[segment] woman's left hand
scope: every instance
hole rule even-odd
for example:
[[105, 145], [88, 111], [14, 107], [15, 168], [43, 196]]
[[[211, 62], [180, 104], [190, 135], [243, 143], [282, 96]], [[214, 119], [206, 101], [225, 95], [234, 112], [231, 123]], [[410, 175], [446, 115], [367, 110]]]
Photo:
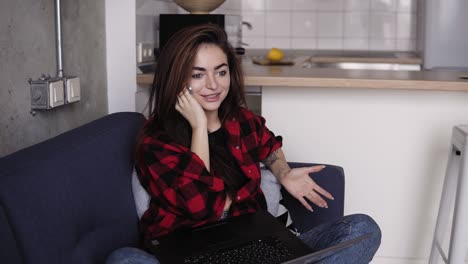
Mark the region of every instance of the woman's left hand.
[[309, 173], [313, 173], [321, 171], [325, 166], [311, 166], [313, 167], [292, 168], [286, 175], [282, 177], [280, 181], [283, 186], [290, 194], [301, 202], [303, 206], [307, 208], [308, 210], [313, 211], [312, 207], [310, 205], [305, 198], [320, 207], [324, 208], [328, 208], [327, 202], [320, 196], [322, 195], [330, 200], [334, 200], [334, 197], [328, 192], [318, 185], [309, 175]]

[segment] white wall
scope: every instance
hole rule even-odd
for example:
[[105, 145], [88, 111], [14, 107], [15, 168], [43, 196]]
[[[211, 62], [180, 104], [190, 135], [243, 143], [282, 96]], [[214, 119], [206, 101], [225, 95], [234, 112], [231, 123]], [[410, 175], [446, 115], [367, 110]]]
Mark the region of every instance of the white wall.
[[382, 243], [374, 263], [378, 264], [427, 263], [442, 187], [448, 155], [452, 126], [459, 124], [468, 124], [468, 92], [350, 89], [289, 88], [263, 87], [262, 112], [270, 129], [284, 138], [284, 149], [288, 160], [337, 164], [344, 167], [346, 175], [346, 186], [345, 213], [366, 213], [374, 217], [381, 227], [383, 234]]
[[109, 113], [124, 111], [135, 111], [136, 73], [136, 56], [135, 33], [135, 0], [105, 0], [105, 7], [106, 35], [106, 59], [107, 73], [108, 97], [108, 109]]

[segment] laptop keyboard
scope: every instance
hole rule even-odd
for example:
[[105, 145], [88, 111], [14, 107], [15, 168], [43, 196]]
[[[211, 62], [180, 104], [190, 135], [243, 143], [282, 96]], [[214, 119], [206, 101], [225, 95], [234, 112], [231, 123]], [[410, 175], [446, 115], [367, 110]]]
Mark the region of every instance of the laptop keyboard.
[[269, 237], [265, 239], [252, 241], [239, 245], [234, 248], [227, 249], [201, 254], [203, 255], [192, 256], [185, 259], [184, 262], [188, 264], [251, 264], [278, 264], [286, 261], [292, 259], [294, 255], [292, 253], [281, 241], [273, 237]]

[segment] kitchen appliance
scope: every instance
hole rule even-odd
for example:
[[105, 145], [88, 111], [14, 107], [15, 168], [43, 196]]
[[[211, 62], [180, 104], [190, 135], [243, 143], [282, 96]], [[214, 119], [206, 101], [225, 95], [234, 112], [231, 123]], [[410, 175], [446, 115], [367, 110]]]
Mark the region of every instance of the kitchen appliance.
[[464, 0], [427, 0], [418, 2], [420, 4], [425, 16], [423, 32], [422, 31], [424, 41], [423, 45], [424, 69], [433, 69], [437, 67], [454, 68], [464, 68], [468, 67], [468, 15], [468, 1]]
[[242, 43], [242, 25], [241, 16], [234, 15], [214, 14], [161, 14], [159, 23], [160, 27], [159, 32], [159, 50], [161, 50], [172, 35], [182, 28], [198, 24], [211, 23], [218, 25], [226, 31], [230, 44], [235, 48], [238, 54], [244, 54], [245, 50], [241, 47]]

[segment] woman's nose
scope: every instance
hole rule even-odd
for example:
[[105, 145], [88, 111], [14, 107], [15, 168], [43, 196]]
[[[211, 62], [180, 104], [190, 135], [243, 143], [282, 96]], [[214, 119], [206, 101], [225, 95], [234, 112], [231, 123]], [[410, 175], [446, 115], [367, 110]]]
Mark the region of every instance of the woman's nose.
[[206, 87], [210, 89], [216, 89], [218, 86], [217, 81], [215, 76], [211, 75], [207, 75], [206, 83]]

